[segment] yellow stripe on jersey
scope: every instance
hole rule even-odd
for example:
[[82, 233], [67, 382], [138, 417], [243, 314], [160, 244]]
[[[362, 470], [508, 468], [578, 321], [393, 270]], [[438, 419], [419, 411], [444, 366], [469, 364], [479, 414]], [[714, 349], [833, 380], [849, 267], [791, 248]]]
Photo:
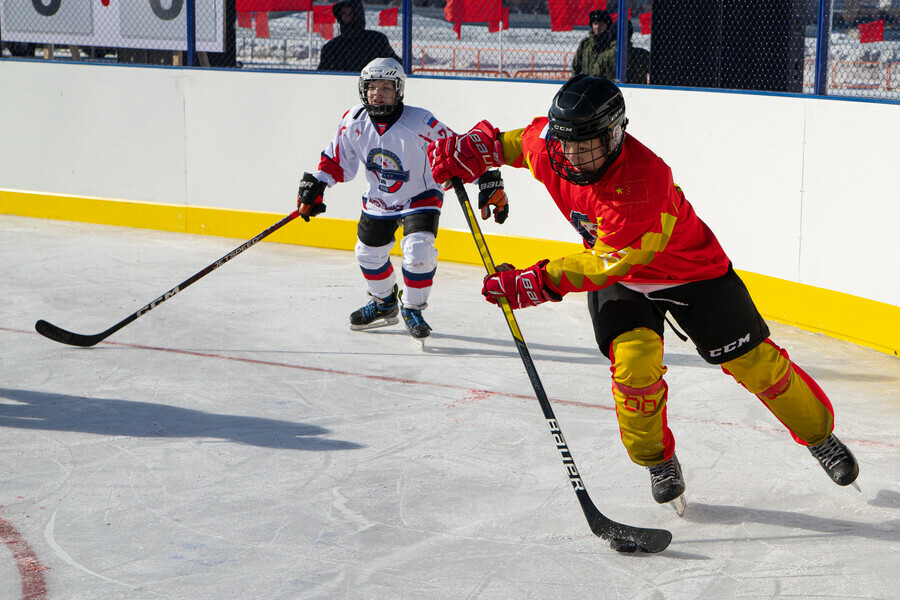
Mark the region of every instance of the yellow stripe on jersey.
[[[505, 132], [501, 132], [499, 137], [501, 145], [505, 164], [512, 166], [521, 166], [516, 162], [523, 158], [523, 151], [522, 138], [524, 128]], [[526, 161], [528, 157], [524, 157]]]
[[[552, 284], [564, 292], [597, 290], [611, 284], [610, 278], [621, 279], [637, 267], [649, 264], [657, 253], [663, 251], [668, 243], [677, 220], [677, 216], [663, 212], [660, 216], [661, 232], [647, 232], [642, 235], [637, 246], [631, 246], [621, 249], [616, 249], [598, 241], [592, 250], [552, 261], [544, 267]], [[586, 286], [585, 278], [591, 284]]]
[[661, 233], [649, 233], [649, 232], [642, 237], [641, 247], [644, 249], [659, 252], [665, 248], [669, 240], [669, 236]]
[[662, 235], [664, 235], [667, 243], [674, 229], [678, 219], [677, 213], [673, 214], [664, 211], [661, 215], [661, 229]]
[[598, 239], [595, 243], [593, 247], [594, 253], [598, 254], [609, 253], [613, 253], [617, 251], [617, 249], [611, 246], [604, 243]]
[[649, 264], [656, 252], [632, 248], [626, 248], [614, 253], [597, 254], [591, 251], [564, 257], [550, 262], [544, 267], [552, 284], [564, 292], [585, 291], [600, 289], [611, 284], [610, 278], [620, 279], [628, 274], [636, 266]]

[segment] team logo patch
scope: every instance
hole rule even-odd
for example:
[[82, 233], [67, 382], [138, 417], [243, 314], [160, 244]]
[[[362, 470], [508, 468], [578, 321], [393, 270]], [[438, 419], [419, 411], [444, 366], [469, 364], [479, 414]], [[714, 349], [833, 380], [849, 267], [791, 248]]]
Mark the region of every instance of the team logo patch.
[[597, 223], [591, 221], [587, 215], [576, 211], [571, 211], [569, 220], [571, 224], [575, 229], [592, 248], [598, 239], [597, 234], [598, 227]]
[[378, 187], [380, 191], [387, 193], [395, 193], [402, 187], [403, 183], [409, 181], [409, 171], [404, 171], [400, 158], [395, 154], [386, 149], [378, 148], [374, 148], [368, 154], [365, 165], [366, 169], [378, 176], [380, 183]]

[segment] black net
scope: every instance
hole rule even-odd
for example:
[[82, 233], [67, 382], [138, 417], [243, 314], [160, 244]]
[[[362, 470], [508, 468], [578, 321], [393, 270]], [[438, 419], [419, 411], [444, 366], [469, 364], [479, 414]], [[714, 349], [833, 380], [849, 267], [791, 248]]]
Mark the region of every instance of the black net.
[[627, 83], [685, 87], [900, 99], [900, 0], [424, 0], [376, 2], [353, 0], [324, 4], [301, 0], [194, 0], [194, 44], [189, 48], [187, 0], [0, 0], [0, 33], [4, 58], [105, 61], [178, 66], [187, 65], [254, 69], [360, 71], [361, 65], [378, 56], [397, 56], [412, 74], [446, 76], [564, 81], [575, 72], [605, 76]]

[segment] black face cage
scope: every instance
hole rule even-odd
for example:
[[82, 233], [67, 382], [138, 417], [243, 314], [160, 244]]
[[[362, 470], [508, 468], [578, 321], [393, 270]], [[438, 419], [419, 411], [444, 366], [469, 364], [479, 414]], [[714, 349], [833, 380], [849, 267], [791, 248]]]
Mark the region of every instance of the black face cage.
[[[390, 115], [402, 100], [402, 98], [399, 93], [397, 82], [389, 79], [380, 80], [376, 79], [366, 79], [360, 78], [358, 86], [360, 100], [364, 105], [369, 115], [374, 117]], [[392, 82], [394, 88], [395, 96], [393, 104], [380, 105], [370, 104], [367, 97], [367, 92], [369, 84], [374, 81], [384, 81], [384, 80]]]
[[606, 159], [598, 170], [587, 170], [593, 160], [587, 163], [573, 164], [564, 154], [561, 141], [549, 130], [545, 139], [548, 156], [552, 167], [557, 174], [564, 179], [579, 186], [591, 185], [599, 181], [621, 152], [624, 136], [624, 123], [618, 123], [603, 135], [589, 140], [591, 142], [590, 155], [595, 157], [597, 148], [603, 148]]

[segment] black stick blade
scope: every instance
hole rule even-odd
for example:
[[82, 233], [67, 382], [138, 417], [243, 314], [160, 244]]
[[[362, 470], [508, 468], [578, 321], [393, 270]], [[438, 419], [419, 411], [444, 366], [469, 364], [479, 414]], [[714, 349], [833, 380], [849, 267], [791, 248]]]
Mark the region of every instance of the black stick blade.
[[672, 534], [668, 530], [637, 527], [618, 523], [606, 517], [594, 507], [591, 511], [590, 507], [584, 512], [589, 513], [588, 518], [589, 524], [593, 533], [604, 540], [610, 541], [613, 548], [619, 551], [631, 552], [638, 551], [648, 553], [660, 553], [668, 547], [672, 539]]
[[[646, 553], [660, 553], [668, 547], [672, 539], [672, 535], [670, 531], [659, 529], [648, 529], [618, 524], [612, 532], [606, 532], [602, 535], [595, 533], [612, 544], [620, 544], [627, 543], [624, 550], [620, 550], [613, 545], [614, 550], [629, 552], [638, 551]], [[629, 546], [634, 549], [629, 550]]]
[[107, 337], [105, 333], [90, 335], [83, 335], [67, 331], [48, 322], [43, 320], [38, 320], [35, 325], [35, 328], [38, 333], [49, 339], [57, 342], [74, 346], [85, 347], [90, 347], [95, 345]]

